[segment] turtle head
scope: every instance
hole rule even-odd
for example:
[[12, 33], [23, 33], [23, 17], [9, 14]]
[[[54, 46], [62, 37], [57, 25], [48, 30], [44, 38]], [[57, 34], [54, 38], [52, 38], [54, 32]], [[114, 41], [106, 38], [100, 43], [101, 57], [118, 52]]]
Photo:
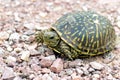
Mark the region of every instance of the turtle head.
[[57, 46], [60, 40], [60, 38], [57, 33], [53, 30], [42, 30], [44, 31], [40, 31], [40, 32], [36, 34], [36, 41], [39, 43], [44, 43], [49, 46], [52, 47], [53, 47]]

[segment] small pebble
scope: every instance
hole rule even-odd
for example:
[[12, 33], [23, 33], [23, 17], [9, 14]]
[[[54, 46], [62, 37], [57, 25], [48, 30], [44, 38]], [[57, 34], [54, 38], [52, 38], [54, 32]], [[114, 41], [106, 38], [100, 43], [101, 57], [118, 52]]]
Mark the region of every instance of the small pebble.
[[101, 70], [105, 67], [103, 65], [99, 63], [94, 61], [95, 62], [90, 62], [91, 67], [98, 70]]
[[63, 8], [60, 6], [56, 7], [54, 7], [53, 11], [59, 11]]
[[114, 77], [110, 74], [108, 74], [107, 78], [108, 80], [112, 80], [113, 78]]
[[22, 80], [22, 78], [18, 76], [17, 76], [12, 80]]
[[76, 74], [75, 72], [71, 74], [72, 80], [81, 80], [81, 76]]
[[25, 35], [29, 36], [35, 33], [35, 31], [31, 30], [27, 30], [29, 31], [24, 32], [24, 36]]
[[47, 74], [45, 74], [42, 76], [42, 80], [54, 80]]
[[117, 11], [120, 15], [120, 8], [118, 8]]
[[100, 77], [100, 75], [98, 74], [94, 74], [93, 73], [92, 78], [99, 79]]
[[43, 67], [50, 67], [52, 65], [53, 61], [49, 59], [44, 58], [44, 60], [43, 58], [40, 62], [40, 65]]
[[23, 51], [19, 54], [21, 54], [21, 59], [25, 61], [28, 61], [30, 56], [30, 52], [28, 51]]
[[7, 49], [7, 51], [12, 51], [14, 49], [10, 46], [8, 46]]
[[60, 77], [58, 76], [59, 75], [52, 72], [49, 73], [49, 74], [53, 80], [60, 80]]
[[29, 77], [31, 79], [35, 78], [35, 75], [34, 74], [30, 74]]
[[77, 73], [80, 75], [84, 74], [83, 73], [83, 72], [80, 68], [76, 68]]
[[44, 75], [41, 74], [36, 76], [35, 77], [33, 80], [45, 80], [41, 78], [43, 77], [42, 76]]
[[20, 34], [18, 33], [12, 33], [9, 38], [9, 40], [18, 41], [19, 41], [20, 37]]
[[118, 16], [117, 19], [117, 25], [120, 29], [120, 16]]
[[59, 74], [60, 77], [64, 77], [66, 74], [66, 72], [65, 71], [61, 71]]
[[120, 21], [118, 21], [117, 24], [120, 29]]
[[36, 28], [34, 29], [39, 30], [44, 30], [49, 28], [47, 27], [40, 27], [40, 25], [34, 27]]
[[4, 53], [4, 49], [0, 47], [0, 55]]
[[20, 13], [16, 12], [15, 11], [14, 16], [15, 21], [19, 21], [18, 22], [22, 20], [19, 16], [19, 14]]
[[101, 71], [97, 71], [97, 70], [91, 73], [95, 74], [101, 74]]
[[65, 69], [67, 75], [70, 76], [73, 72], [73, 70], [71, 69]]
[[94, 72], [96, 70], [90, 67], [88, 70], [90, 72]]
[[120, 77], [120, 70], [118, 73], [114, 75], [114, 77], [119, 79]]
[[41, 70], [41, 66], [38, 65], [34, 63], [31, 64], [31, 69], [35, 71], [36, 72], [40, 71]]
[[32, 30], [36, 28], [33, 26], [36, 26], [32, 23], [24, 23], [23, 26], [28, 29]]
[[2, 74], [2, 80], [3, 80], [6, 79], [4, 80], [9, 79], [15, 76], [13, 69], [14, 68], [6, 67], [5, 66], [4, 72]]
[[47, 15], [47, 13], [45, 12], [41, 12], [38, 14], [42, 17], [46, 17]]
[[82, 61], [81, 59], [76, 59], [76, 60], [69, 62], [69, 67], [72, 67], [81, 66], [83, 62]]
[[48, 59], [54, 61], [56, 59], [55, 55], [50, 55], [46, 57], [43, 58]]
[[9, 37], [9, 33], [8, 33], [4, 31], [0, 32], [0, 40], [7, 40]]
[[46, 68], [42, 68], [41, 73], [45, 74], [46, 73], [50, 73], [51, 72], [50, 69]]
[[7, 63], [12, 63], [16, 62], [16, 58], [12, 56], [8, 56], [6, 60]]
[[65, 77], [61, 77], [60, 80], [72, 80], [71, 77], [72, 76], [63, 76]]
[[5, 69], [5, 67], [0, 64], [0, 74], [2, 75]]
[[12, 11], [7, 11], [5, 14], [9, 16], [11, 16], [13, 14]]
[[32, 56], [39, 55], [41, 54], [35, 49], [37, 46], [36, 42], [35, 44], [33, 44], [29, 45], [28, 51], [29, 50]]
[[41, 46], [37, 48], [37, 50], [39, 53], [40, 54], [45, 55], [45, 52], [46, 50], [44, 46]]
[[53, 63], [50, 68], [51, 70], [52, 71], [58, 73], [63, 70], [63, 61], [59, 58], [57, 59], [53, 62]]
[[84, 75], [89, 75], [89, 70], [88, 72], [87, 68], [83, 67], [81, 67], [81, 71], [82, 70]]
[[65, 69], [69, 67], [69, 62], [71, 61], [65, 61], [64, 64], [64, 66], [63, 66]]
[[14, 48], [14, 50], [16, 53], [20, 53], [22, 50], [22, 48], [16, 47], [18, 48]]
[[22, 35], [21, 37], [21, 41], [27, 41], [28, 43], [29, 39], [29, 36], [25, 35]]

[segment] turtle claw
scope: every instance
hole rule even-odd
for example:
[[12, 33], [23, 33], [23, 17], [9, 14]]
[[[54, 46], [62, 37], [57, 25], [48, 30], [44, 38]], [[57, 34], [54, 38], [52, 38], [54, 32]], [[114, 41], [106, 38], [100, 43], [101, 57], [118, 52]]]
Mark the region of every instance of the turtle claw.
[[73, 60], [72, 56], [69, 55], [68, 58], [71, 60]]

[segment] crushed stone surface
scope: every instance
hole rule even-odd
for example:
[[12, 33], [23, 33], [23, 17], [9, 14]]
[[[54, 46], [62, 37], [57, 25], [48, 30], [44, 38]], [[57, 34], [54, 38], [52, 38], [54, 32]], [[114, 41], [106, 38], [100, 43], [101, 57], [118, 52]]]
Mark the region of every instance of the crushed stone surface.
[[[120, 80], [120, 0], [0, 0], [0, 80]], [[66, 60], [60, 57], [56, 57], [54, 53], [48, 48], [44, 47], [40, 47], [39, 49], [36, 49], [37, 45], [38, 44], [34, 42], [34, 35], [36, 31], [36, 29], [45, 29], [51, 27], [52, 24], [59, 18], [63, 15], [69, 12], [76, 11], [74, 10], [83, 11], [92, 10], [104, 16], [108, 17], [112, 23], [115, 29], [117, 37], [116, 42], [116, 49], [111, 52], [116, 56], [113, 60], [108, 63], [107, 59], [103, 58], [102, 56], [98, 56], [90, 58], [82, 59], [76, 59], [72, 61]]]

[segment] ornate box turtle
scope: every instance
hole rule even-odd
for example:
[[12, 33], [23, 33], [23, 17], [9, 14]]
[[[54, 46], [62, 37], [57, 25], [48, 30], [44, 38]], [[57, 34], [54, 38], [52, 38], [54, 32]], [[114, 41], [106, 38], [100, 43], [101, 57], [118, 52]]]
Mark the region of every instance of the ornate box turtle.
[[109, 52], [109, 51], [113, 50], [115, 43], [114, 45], [115, 37], [115, 31], [109, 20], [103, 16], [102, 16], [95, 12], [91, 11], [75, 11], [77, 12], [72, 12], [64, 15], [53, 24], [52, 27], [46, 30], [41, 31], [36, 34], [36, 38], [35, 38], [38, 43], [44, 43], [50, 48], [58, 53], [59, 53], [64, 56], [65, 56], [70, 59], [76, 59], [74, 58], [84, 57], [93, 56]]

